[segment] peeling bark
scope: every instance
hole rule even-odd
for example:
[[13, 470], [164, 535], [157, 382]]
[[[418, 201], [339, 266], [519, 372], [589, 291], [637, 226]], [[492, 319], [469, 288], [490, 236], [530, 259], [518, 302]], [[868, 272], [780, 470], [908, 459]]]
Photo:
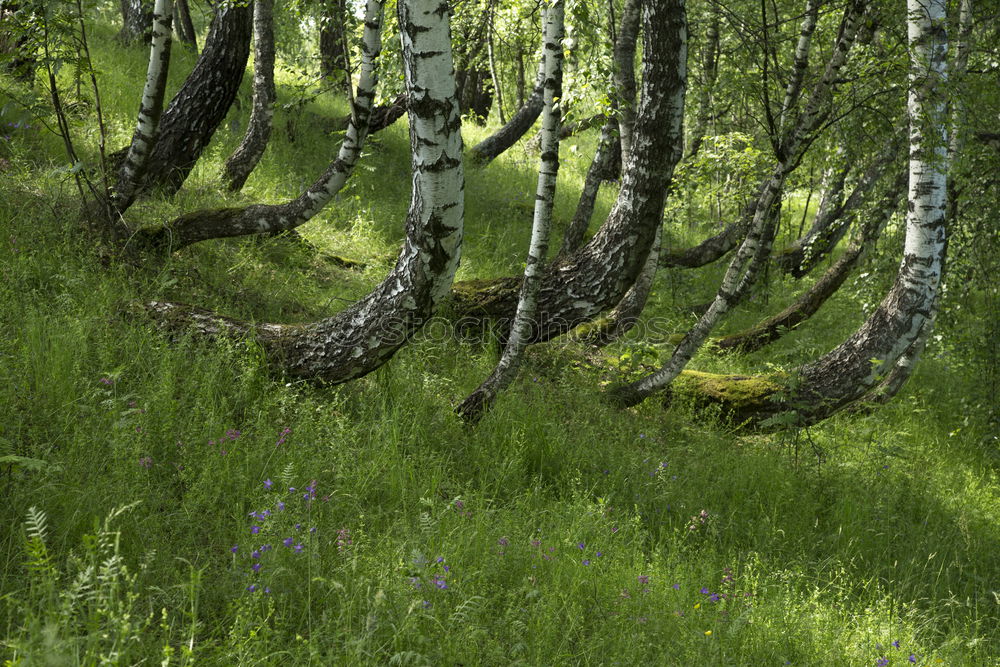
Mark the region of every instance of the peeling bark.
[[529, 340], [531, 325], [536, 316], [538, 294], [547, 253], [559, 163], [559, 128], [561, 115], [559, 101], [562, 96], [562, 44], [564, 29], [564, 0], [552, 0], [544, 12], [544, 60], [545, 64], [543, 132], [542, 146], [530, 245], [517, 308], [508, 341], [500, 360], [490, 376], [457, 407], [456, 411], [466, 422], [477, 422], [490, 407], [498, 394], [508, 387], [515, 378]]
[[658, 267], [659, 251], [662, 233], [662, 226], [658, 231], [651, 250], [637, 280], [615, 308], [605, 316], [586, 326], [587, 331], [583, 338], [585, 342], [597, 346], [605, 346], [621, 338], [631, 330], [638, 321], [649, 297]]
[[340, 383], [365, 375], [384, 364], [429, 319], [439, 302], [447, 296], [459, 261], [464, 215], [464, 178], [462, 162], [461, 120], [456, 99], [447, 11], [441, 11], [440, 0], [405, 0], [398, 3], [405, 77], [410, 101], [410, 132], [413, 174], [413, 191], [407, 221], [407, 237], [394, 269], [372, 293], [340, 313], [320, 322], [302, 325], [249, 325], [178, 304], [150, 303], [150, 314], [173, 327], [193, 326], [196, 332], [211, 335], [254, 336], [269, 353], [273, 362], [291, 376]]
[[280, 205], [254, 205], [246, 207], [197, 211], [183, 215], [161, 228], [145, 231], [137, 237], [136, 242], [149, 247], [175, 251], [192, 244], [209, 239], [288, 231], [308, 221], [320, 211], [345, 184], [358, 160], [367, 134], [377, 79], [377, 64], [381, 49], [381, 31], [383, 4], [382, 0], [367, 0], [361, 71], [352, 115], [337, 157], [318, 180], [297, 198]]
[[894, 285], [866, 322], [840, 346], [818, 359], [797, 369], [792, 383], [782, 382], [781, 402], [770, 400], [741, 416], [752, 425], [776, 413], [791, 412], [798, 424], [811, 424], [826, 418], [880, 387], [890, 393], [897, 391], [909, 373], [933, 326], [945, 252], [948, 153], [946, 95], [943, 84], [946, 78], [947, 35], [944, 0], [908, 0], [908, 34], [911, 59], [908, 105], [910, 132], [909, 196], [903, 257]]
[[[528, 340], [532, 343], [545, 341], [567, 332], [617, 304], [636, 280], [645, 263], [662, 220], [665, 194], [683, 150], [682, 124], [686, 86], [686, 59], [687, 37], [684, 0], [666, 0], [662, 2], [645, 4], [643, 91], [636, 121], [632, 151], [623, 174], [619, 195], [606, 221], [591, 240], [577, 252], [546, 267], [538, 300], [538, 313]], [[453, 312], [468, 324], [477, 319], [488, 318], [499, 320], [501, 331], [509, 323], [517, 304], [516, 279], [501, 279], [469, 285], [456, 285]]]
[[852, 0], [845, 10], [839, 33], [829, 60], [808, 101], [778, 148], [779, 161], [761, 190], [747, 234], [729, 265], [713, 303], [677, 346], [668, 362], [655, 372], [629, 384], [612, 388], [609, 397], [611, 401], [623, 407], [637, 404], [655, 392], [665, 389], [681, 372], [725, 313], [732, 309], [749, 291], [764, 264], [774, 237], [778, 206], [786, 177], [798, 164], [801, 152], [819, 126], [831, 101], [832, 93], [857, 33], [865, 4], [859, 0]]
[[171, 195], [178, 190], [210, 141], [216, 129], [228, 112], [237, 93], [247, 64], [252, 26], [251, 7], [227, 5], [217, 9], [203, 50], [195, 66], [162, 115], [158, 139], [150, 157], [149, 167], [137, 195], [159, 188]]
[[254, 0], [254, 68], [252, 109], [245, 135], [241, 143], [225, 162], [223, 169], [223, 179], [230, 191], [239, 191], [265, 152], [271, 134], [276, 94], [274, 79], [275, 47], [273, 24], [273, 0]]

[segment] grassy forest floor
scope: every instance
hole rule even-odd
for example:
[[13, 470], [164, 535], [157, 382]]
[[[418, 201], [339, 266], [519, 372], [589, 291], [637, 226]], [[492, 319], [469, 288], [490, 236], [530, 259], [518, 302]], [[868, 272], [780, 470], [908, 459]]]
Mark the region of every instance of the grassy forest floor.
[[[150, 299], [180, 300], [253, 321], [299, 322], [322, 318], [364, 294], [386, 274], [400, 245], [409, 197], [409, 151], [405, 119], [370, 140], [359, 168], [337, 200], [301, 231], [314, 248], [282, 238], [209, 242], [135, 267], [103, 263], [95, 239], [77, 219], [78, 203], [56, 139], [6, 103], [5, 123], [24, 120], [0, 146], [0, 502], [0, 654], [11, 664], [577, 664], [876, 665], [998, 665], [1000, 659], [1000, 453], [982, 379], [981, 324], [973, 314], [943, 319], [911, 382], [893, 402], [873, 413], [841, 415], [813, 428], [765, 434], [739, 433], [679, 404], [666, 411], [657, 401], [623, 412], [602, 404], [602, 385], [631, 376], [670, 354], [668, 339], [693, 321], [684, 308], [712, 296], [722, 267], [661, 272], [645, 317], [670, 325], [641, 331], [600, 353], [561, 341], [532, 348], [519, 380], [477, 428], [463, 428], [452, 408], [486, 376], [496, 360], [494, 346], [456, 338], [442, 320], [373, 374], [337, 388], [290, 382], [273, 374], [252, 342], [169, 339], [132, 306]], [[241, 112], [231, 114], [178, 197], [143, 201], [129, 213], [130, 222], [154, 224], [191, 209], [286, 199], [312, 180], [334, 155], [338, 141], [323, 130], [347, 108], [327, 94], [296, 110], [280, 109], [271, 146], [241, 195], [222, 193], [217, 173], [239, 138], [250, 106], [246, 80]], [[518, 274], [528, 245], [537, 156], [517, 147], [485, 170], [468, 169], [465, 243], [459, 280]], [[695, 357], [694, 370], [750, 373], [790, 368], [833, 347], [860, 324], [893, 279], [901, 236], [889, 233], [875, 258], [812, 320], [771, 347], [742, 358]], [[129, 137], [145, 65], [143, 49], [116, 46], [110, 24], [91, 35], [114, 149]], [[595, 138], [565, 141], [555, 217], [560, 232], [571, 216]], [[736, 331], [789, 303], [802, 285], [771, 276], [767, 289], [726, 321], [725, 332]], [[194, 57], [177, 47], [170, 82], [175, 90]], [[96, 138], [89, 115], [74, 129], [91, 158]], [[287, 70], [278, 76], [281, 101], [291, 100], [298, 80]], [[711, 231], [672, 225], [679, 247]], [[602, 220], [615, 194], [605, 186], [594, 221]], [[344, 269], [326, 254], [350, 257], [365, 267]], [[467, 146], [488, 131], [467, 123]]]

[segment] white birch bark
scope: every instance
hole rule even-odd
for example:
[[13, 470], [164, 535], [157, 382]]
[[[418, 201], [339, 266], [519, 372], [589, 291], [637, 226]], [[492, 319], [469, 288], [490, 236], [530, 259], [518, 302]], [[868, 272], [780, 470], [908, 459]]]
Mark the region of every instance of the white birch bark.
[[788, 120], [788, 115], [792, 110], [800, 93], [805, 75], [808, 69], [808, 57], [811, 40], [817, 24], [820, 0], [807, 0], [804, 17], [800, 29], [800, 33], [793, 60], [793, 67], [779, 114], [779, 133], [783, 132]]
[[253, 205], [248, 207], [198, 211], [183, 215], [159, 229], [149, 232], [143, 242], [149, 245], [178, 250], [191, 244], [210, 239], [286, 231], [304, 224], [322, 210], [343, 187], [350, 176], [361, 154], [364, 141], [367, 136], [378, 77], [378, 61], [381, 50], [381, 31], [384, 0], [368, 0], [366, 6], [361, 69], [351, 117], [336, 158], [316, 181], [296, 199], [277, 205]]
[[525, 349], [529, 343], [548, 248], [559, 164], [559, 133], [561, 117], [560, 105], [563, 53], [562, 44], [564, 29], [564, 0], [552, 0], [544, 13], [544, 52], [545, 74], [543, 98], [544, 104], [542, 134], [542, 146], [530, 245], [518, 304], [508, 341], [500, 360], [491, 374], [456, 410], [466, 421], [477, 421], [489, 407], [499, 392], [503, 391], [515, 379]]
[[118, 214], [124, 212], [134, 200], [137, 189], [144, 175], [156, 137], [163, 109], [166, 81], [168, 73], [171, 45], [173, 6], [172, 0], [156, 0], [153, 10], [152, 35], [147, 72], [135, 130], [131, 144], [119, 170], [117, 190], [112, 197], [113, 206]]
[[252, 109], [245, 135], [241, 143], [225, 162], [223, 169], [223, 177], [230, 191], [239, 191], [265, 152], [271, 134], [276, 94], [274, 79], [275, 45], [273, 22], [273, 0], [255, 0], [253, 21], [254, 35], [254, 68]]
[[611, 392], [611, 400], [623, 406], [635, 405], [653, 393], [667, 387], [681, 372], [721, 319], [748, 291], [763, 264], [768, 244], [773, 240], [776, 208], [781, 196], [785, 179], [798, 163], [797, 154], [808, 138], [820, 125], [840, 71], [854, 42], [863, 12], [864, 2], [855, 0], [846, 8], [840, 32], [824, 71], [802, 112], [780, 146], [781, 158], [761, 191], [747, 235], [727, 269], [715, 298], [708, 309], [675, 349], [670, 359], [658, 370], [632, 383], [615, 387]]
[[406, 240], [393, 271], [368, 295], [339, 314], [319, 322], [302, 325], [248, 325], [180, 304], [157, 302], [147, 305], [149, 312], [175, 326], [186, 325], [205, 335], [228, 333], [253, 336], [271, 353], [273, 362], [293, 377], [316, 378], [338, 384], [364, 375], [383, 365], [432, 315], [437, 305], [447, 296], [459, 264], [464, 215], [464, 175], [462, 159], [461, 120], [455, 94], [448, 11], [442, 11], [440, 0], [399, 0], [398, 9], [405, 77], [409, 100], [410, 137], [412, 161], [412, 196], [406, 223]]

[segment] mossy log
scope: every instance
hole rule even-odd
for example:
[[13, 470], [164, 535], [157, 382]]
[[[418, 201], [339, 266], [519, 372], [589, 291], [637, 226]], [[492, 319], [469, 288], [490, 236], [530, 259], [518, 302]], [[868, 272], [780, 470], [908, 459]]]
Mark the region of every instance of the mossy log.
[[453, 284], [451, 298], [442, 312], [451, 317], [457, 330], [464, 334], [495, 329], [503, 340], [507, 337], [516, 309], [522, 280], [515, 277], [504, 277], [493, 279], [482, 279], [457, 282]]
[[787, 409], [787, 404], [775, 400], [786, 388], [780, 376], [759, 376], [723, 375], [697, 371], [685, 370], [675, 380], [665, 401], [667, 405], [675, 401], [688, 401], [697, 411], [718, 410], [721, 421], [736, 427], [756, 429], [761, 427], [763, 421]]

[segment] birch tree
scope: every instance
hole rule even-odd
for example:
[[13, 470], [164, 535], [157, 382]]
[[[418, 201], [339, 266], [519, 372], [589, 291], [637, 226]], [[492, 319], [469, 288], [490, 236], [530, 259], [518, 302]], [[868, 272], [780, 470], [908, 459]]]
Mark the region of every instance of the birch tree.
[[832, 92], [856, 36], [864, 8], [864, 3], [854, 0], [846, 8], [837, 39], [822, 76], [813, 89], [808, 102], [802, 109], [777, 148], [778, 163], [762, 187], [747, 234], [728, 267], [716, 296], [709, 308], [675, 348], [670, 360], [657, 371], [630, 384], [616, 387], [611, 394], [613, 400], [623, 405], [634, 405], [655, 392], [666, 388], [683, 369], [719, 321], [749, 290], [770, 253], [770, 245], [774, 235], [777, 209], [786, 177], [799, 164], [801, 152], [816, 131], [828, 110]]
[[[410, 101], [409, 111], [412, 176], [412, 195], [406, 222], [406, 239], [393, 270], [370, 294], [336, 315], [322, 321], [299, 325], [269, 324], [250, 325], [182, 304], [154, 302], [146, 306], [153, 316], [175, 326], [190, 327], [202, 335], [230, 334], [254, 337], [270, 353], [273, 363], [292, 377], [315, 378], [336, 384], [360, 377], [380, 367], [422, 327], [449, 292], [460, 259], [464, 214], [464, 178], [460, 114], [456, 100], [448, 15], [438, 0], [399, 0], [398, 11], [406, 87]], [[383, 3], [369, 0], [370, 6]]]
[[368, 133], [376, 87], [378, 82], [377, 67], [381, 49], [381, 31], [384, 0], [368, 0], [366, 8], [361, 70], [348, 127], [336, 158], [316, 181], [298, 197], [285, 203], [276, 205], [260, 204], [245, 207], [202, 210], [185, 214], [161, 227], [144, 231], [136, 241], [148, 247], [174, 251], [204, 240], [292, 230], [311, 219], [343, 188], [360, 157], [363, 145]]
[[253, 21], [254, 37], [254, 68], [252, 109], [245, 135], [241, 143], [225, 162], [223, 169], [223, 178], [229, 190], [239, 191], [265, 152], [271, 133], [276, 93], [274, 79], [275, 47], [273, 23], [273, 0], [255, 0]]
[[503, 391], [515, 378], [529, 340], [531, 324], [536, 315], [538, 294], [548, 247], [559, 164], [560, 103], [562, 83], [564, 16], [564, 0], [553, 0], [544, 11], [544, 109], [542, 133], [542, 148], [536, 194], [531, 238], [519, 301], [509, 337], [500, 361], [487, 379], [461, 403], [456, 411], [467, 421], [477, 421], [489, 407], [499, 392]]
[[148, 165], [149, 157], [156, 142], [163, 106], [170, 58], [173, 10], [172, 0], [156, 0], [153, 10], [151, 45], [146, 78], [139, 109], [137, 124], [129, 149], [120, 167], [117, 180], [117, 190], [111, 195], [113, 213], [119, 215], [131, 205]]
[[236, 97], [248, 61], [252, 27], [251, 6], [226, 3], [217, 7], [204, 47], [193, 69], [168, 105], [161, 118], [158, 139], [149, 159], [149, 166], [137, 194], [159, 189], [170, 195], [179, 189], [211, 139]]
[[[684, 0], [645, 3], [642, 93], [636, 119], [632, 150], [623, 173], [619, 194], [606, 221], [591, 240], [577, 252], [546, 267], [539, 292], [537, 316], [529, 337], [530, 342], [542, 342], [567, 332], [617, 304], [634, 283], [647, 258], [662, 220], [665, 193], [683, 151], [682, 125], [686, 87], [687, 31]], [[465, 318], [510, 321], [518, 304], [518, 282], [515, 278], [456, 285], [453, 310]]]
[[[908, 36], [910, 63], [908, 100], [909, 136], [908, 202], [903, 256], [893, 286], [871, 316], [846, 341], [822, 357], [793, 371], [791, 387], [779, 378], [714, 377], [711, 382], [717, 389], [711, 392], [704, 383], [692, 390], [721, 405], [742, 420], [756, 422], [780, 412], [793, 412], [798, 423], [811, 423], [825, 418], [862, 397], [886, 378], [886, 391], [897, 391], [903, 382], [893, 378], [893, 371], [901, 364], [911, 369], [932, 327], [944, 263], [948, 157], [946, 83], [947, 29], [944, 0], [908, 0]], [[616, 399], [630, 405], [642, 400], [649, 378], [614, 394]], [[750, 397], [737, 402], [726, 388], [740, 384]]]

